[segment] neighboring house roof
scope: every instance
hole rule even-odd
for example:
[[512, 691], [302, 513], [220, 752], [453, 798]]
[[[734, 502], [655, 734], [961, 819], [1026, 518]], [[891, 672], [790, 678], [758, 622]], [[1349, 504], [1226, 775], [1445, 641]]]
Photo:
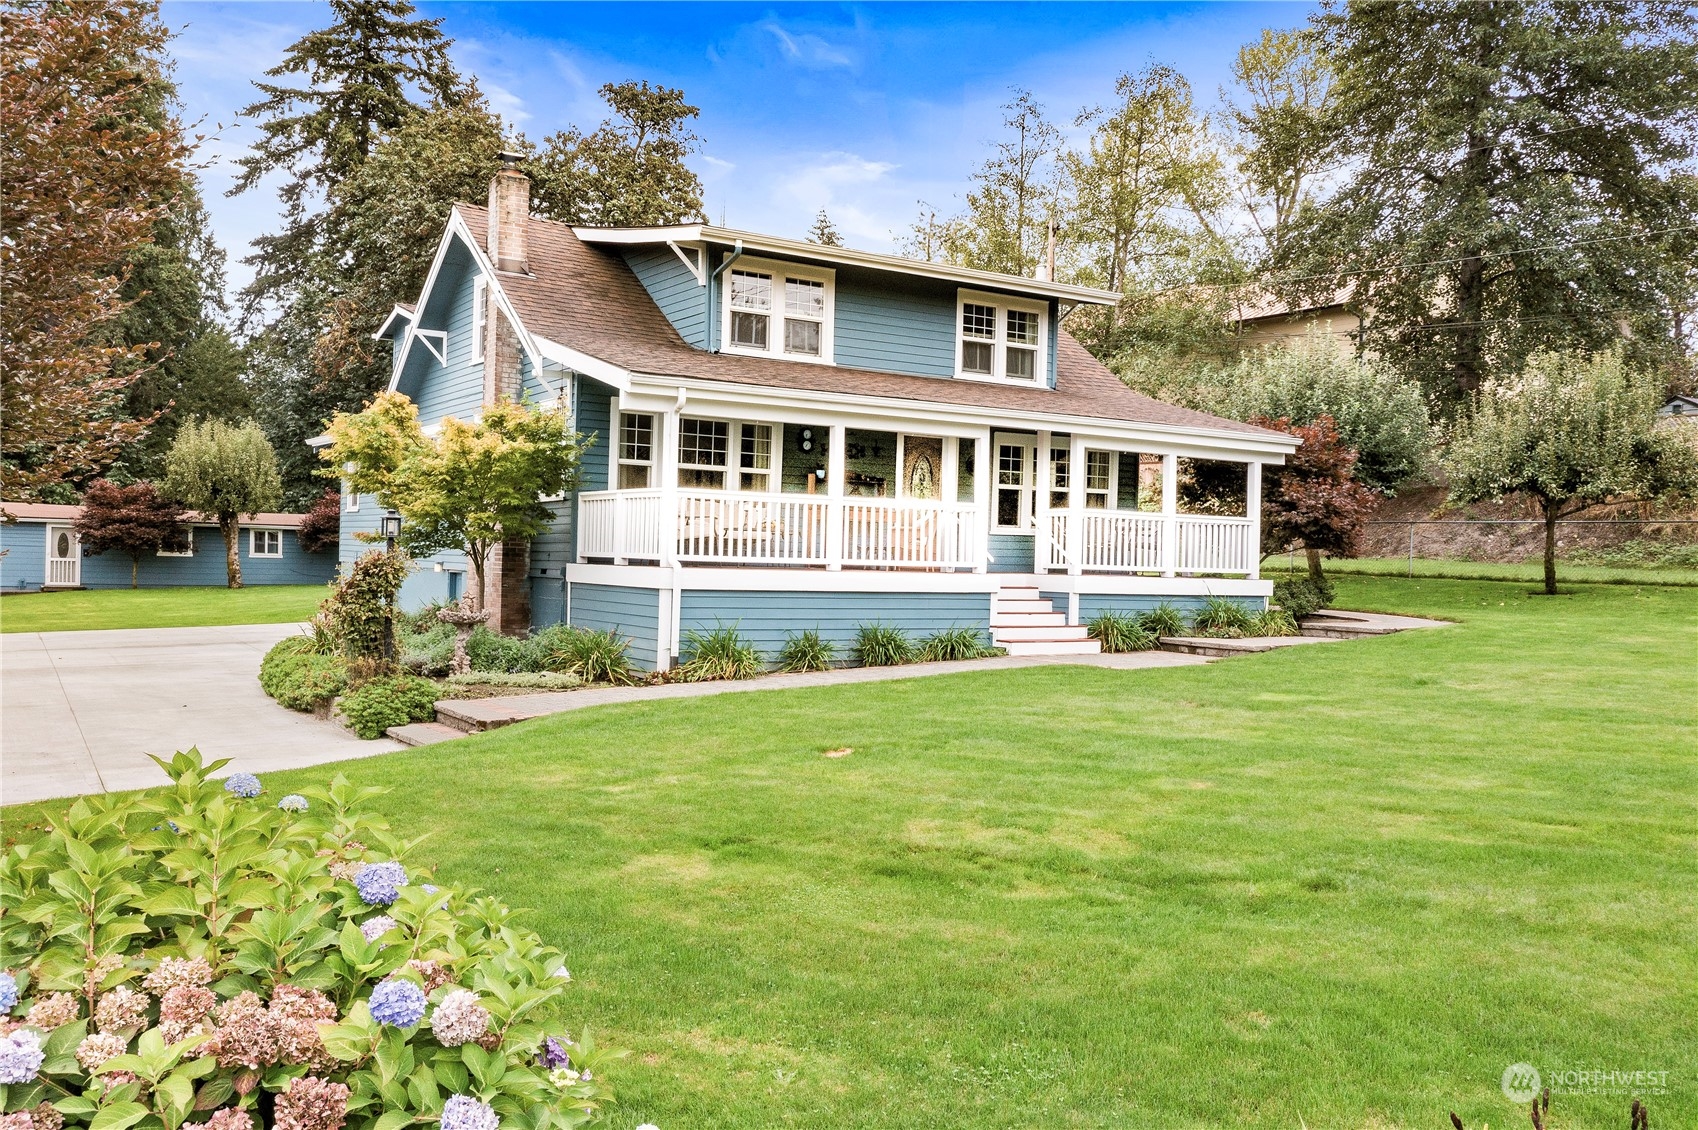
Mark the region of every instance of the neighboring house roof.
[[[82, 506], [7, 501], [0, 503], [0, 513], [5, 520], [32, 521], [73, 521], [81, 515]], [[298, 528], [305, 518], [304, 514], [264, 512], [240, 517], [240, 527], [273, 527]], [[217, 525], [217, 519], [192, 511], [187, 513], [186, 525]]]
[[[568, 224], [531, 218], [526, 233], [528, 275], [504, 272], [494, 276], [528, 332], [633, 373], [859, 396], [874, 396], [995, 409], [1018, 413], [1067, 415], [1290, 438], [1285, 434], [1161, 402], [1131, 390], [1064, 330], [1058, 333], [1057, 380], [1055, 390], [946, 378], [914, 376], [846, 367], [706, 352], [685, 342], [617, 252], [586, 244]], [[484, 207], [457, 203], [456, 209], [471, 232], [487, 231], [488, 213]]]
[[1698, 417], [1698, 396], [1677, 395], [1670, 398], [1658, 411], [1658, 415], [1669, 416]]
[[1291, 304], [1268, 293], [1248, 297], [1240, 308], [1237, 319], [1240, 323], [1265, 319], [1284, 318], [1296, 318], [1346, 306], [1354, 296], [1354, 285], [1340, 289], [1331, 295], [1306, 304]]

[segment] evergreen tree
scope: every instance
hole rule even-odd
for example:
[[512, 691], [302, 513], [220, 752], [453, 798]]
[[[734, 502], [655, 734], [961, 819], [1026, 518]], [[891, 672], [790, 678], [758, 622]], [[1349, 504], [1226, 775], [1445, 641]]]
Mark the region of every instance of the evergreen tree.
[[1629, 348], [1643, 361], [1675, 350], [1674, 313], [1691, 295], [1698, 188], [1690, 174], [1698, 136], [1698, 14], [1681, 0], [1587, 3], [1560, 0], [1466, 4], [1419, 0], [1400, 3], [1353, 3], [1318, 14], [1313, 23], [1336, 79], [1323, 126], [1329, 157], [1351, 171], [1339, 190], [1323, 204], [1304, 210], [1281, 245], [1282, 289], [1293, 300], [1329, 300], [1346, 286], [1367, 316], [1362, 343], [1453, 406], [1488, 373], [1514, 370], [1528, 353], [1555, 347], [1600, 348], [1628, 332]]
[[817, 213], [813, 223], [806, 237], [809, 242], [834, 247], [842, 246], [841, 236], [825, 210], [821, 208]]
[[246, 261], [256, 266], [256, 277], [244, 293], [244, 315], [251, 319], [267, 304], [286, 305], [302, 288], [310, 288], [317, 254], [337, 246], [336, 234], [322, 231], [327, 212], [313, 210], [317, 200], [350, 175], [427, 100], [458, 101], [463, 86], [448, 57], [449, 40], [440, 33], [440, 19], [413, 19], [414, 7], [406, 0], [329, 0], [334, 22], [305, 36], [289, 47], [283, 61], [265, 72], [272, 79], [301, 76], [303, 85], [256, 82], [265, 97], [242, 110], [243, 116], [256, 120], [262, 137], [241, 161], [243, 172], [230, 194], [250, 191], [268, 174], [282, 172], [287, 178], [279, 191], [284, 210], [284, 229], [256, 240], [256, 253]]

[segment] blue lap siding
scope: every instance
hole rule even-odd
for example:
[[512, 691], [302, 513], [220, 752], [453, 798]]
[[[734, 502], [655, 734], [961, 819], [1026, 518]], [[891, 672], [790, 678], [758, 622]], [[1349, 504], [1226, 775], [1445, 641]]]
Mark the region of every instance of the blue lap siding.
[[[840, 660], [849, 658], [860, 625], [878, 623], [897, 627], [916, 639], [958, 626], [989, 632], [990, 594], [982, 593], [800, 592], [718, 590], [687, 590], [681, 595], [680, 632], [711, 630], [721, 625], [732, 626], [771, 663], [790, 634], [811, 629], [836, 646]], [[681, 647], [688, 653], [689, 645], [681, 634]]]
[[[222, 537], [215, 525], [198, 525], [193, 528], [193, 556], [163, 556], [150, 553], [141, 557], [135, 574], [138, 588], [227, 585], [226, 555]], [[281, 557], [255, 557], [250, 551], [249, 526], [239, 532], [238, 554], [244, 585], [297, 585], [326, 583], [335, 575], [337, 554], [329, 551], [313, 554], [303, 552], [294, 529], [279, 529]], [[11, 592], [40, 590], [46, 577], [46, 523], [28, 520], [0, 526], [0, 546], [9, 551], [0, 561], [0, 588]], [[81, 562], [81, 587], [91, 589], [130, 588], [132, 561], [128, 554], [111, 552], [92, 556], [84, 550]]]
[[658, 590], [634, 587], [575, 583], [569, 586], [570, 620], [575, 627], [601, 631], [611, 630], [631, 641], [629, 656], [633, 663], [645, 669], [655, 669], [659, 653], [659, 602], [663, 595]]

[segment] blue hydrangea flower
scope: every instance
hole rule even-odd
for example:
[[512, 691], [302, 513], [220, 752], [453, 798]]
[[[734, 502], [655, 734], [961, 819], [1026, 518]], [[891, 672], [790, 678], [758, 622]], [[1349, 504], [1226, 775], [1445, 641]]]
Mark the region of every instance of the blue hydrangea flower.
[[19, 995], [15, 978], [10, 972], [0, 971], [0, 1014], [9, 1013], [17, 1004]]
[[369, 1002], [369, 1008], [373, 1018], [383, 1024], [404, 1028], [416, 1026], [422, 1019], [426, 1010], [427, 999], [422, 987], [410, 981], [390, 979], [380, 983], [373, 989]]
[[441, 1113], [441, 1130], [498, 1130], [499, 1118], [491, 1107], [470, 1096], [456, 1094], [448, 1098]]
[[281, 798], [277, 807], [282, 810], [289, 811], [307, 811], [309, 804], [305, 797], [298, 794], [288, 794]]
[[367, 942], [375, 941], [391, 930], [396, 929], [398, 924], [395, 919], [387, 915], [376, 915], [360, 924], [360, 931]]
[[548, 1035], [538, 1053], [538, 1062], [540, 1066], [550, 1069], [561, 1068], [570, 1066], [570, 1057], [567, 1049], [571, 1044], [570, 1039], [562, 1040]]
[[263, 790], [258, 777], [250, 773], [235, 773], [225, 782], [225, 790], [236, 797], [245, 798], [257, 797]]
[[19, 1084], [29, 1082], [35, 1078], [45, 1059], [39, 1033], [29, 1029], [19, 1029], [0, 1040], [0, 1084]]
[[369, 905], [388, 905], [394, 902], [398, 894], [398, 888], [406, 884], [407, 878], [405, 870], [398, 862], [389, 861], [363, 865], [355, 875], [354, 881], [361, 897]]

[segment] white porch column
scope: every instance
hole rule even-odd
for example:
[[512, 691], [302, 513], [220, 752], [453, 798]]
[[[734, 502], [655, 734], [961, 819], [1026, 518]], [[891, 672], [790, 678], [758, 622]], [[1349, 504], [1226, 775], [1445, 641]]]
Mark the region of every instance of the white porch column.
[[[1066, 540], [1069, 575], [1078, 575], [1082, 572], [1083, 542], [1086, 490], [1086, 458], [1085, 437], [1078, 433], [1072, 433], [1069, 456], [1069, 469], [1068, 516], [1066, 530]], [[1076, 622], [1076, 609], [1074, 619], [1069, 622]]]
[[[946, 531], [946, 536], [940, 538], [940, 547], [954, 560], [959, 560], [970, 545], [957, 545], [960, 525], [954, 516], [959, 494], [959, 444], [961, 440], [956, 437], [944, 436], [941, 441], [942, 453], [939, 500], [944, 507], [938, 516], [941, 531]], [[952, 565], [945, 568], [945, 572], [953, 572], [956, 568]]]
[[1037, 433], [1037, 444], [1033, 480], [1036, 486], [1034, 508], [1033, 570], [1038, 573], [1046, 572], [1050, 565], [1051, 549], [1049, 491], [1051, 479], [1050, 460], [1052, 432], [1040, 429]]
[[989, 434], [983, 434], [970, 440], [975, 446], [973, 489], [975, 515], [974, 536], [977, 546], [975, 573], [987, 573], [989, 561], [988, 537], [993, 521], [992, 504], [995, 469], [993, 453]]
[[1162, 457], [1162, 512], [1161, 572], [1164, 577], [1174, 577], [1177, 558], [1178, 525], [1176, 520], [1177, 512], [1177, 456], [1165, 453]]
[[1247, 464], [1246, 496], [1247, 500], [1247, 516], [1249, 520], [1248, 579], [1259, 579], [1261, 507], [1261, 462], [1252, 461]]
[[678, 407], [661, 414], [657, 414], [654, 442], [659, 445], [658, 474], [661, 493], [658, 521], [660, 525], [661, 564], [675, 568], [678, 563], [679, 524], [678, 513]]
[[832, 424], [829, 429], [827, 461], [827, 511], [826, 544], [827, 570], [841, 570], [844, 553], [845, 515], [843, 500], [845, 487], [846, 461], [846, 427], [842, 424]]

